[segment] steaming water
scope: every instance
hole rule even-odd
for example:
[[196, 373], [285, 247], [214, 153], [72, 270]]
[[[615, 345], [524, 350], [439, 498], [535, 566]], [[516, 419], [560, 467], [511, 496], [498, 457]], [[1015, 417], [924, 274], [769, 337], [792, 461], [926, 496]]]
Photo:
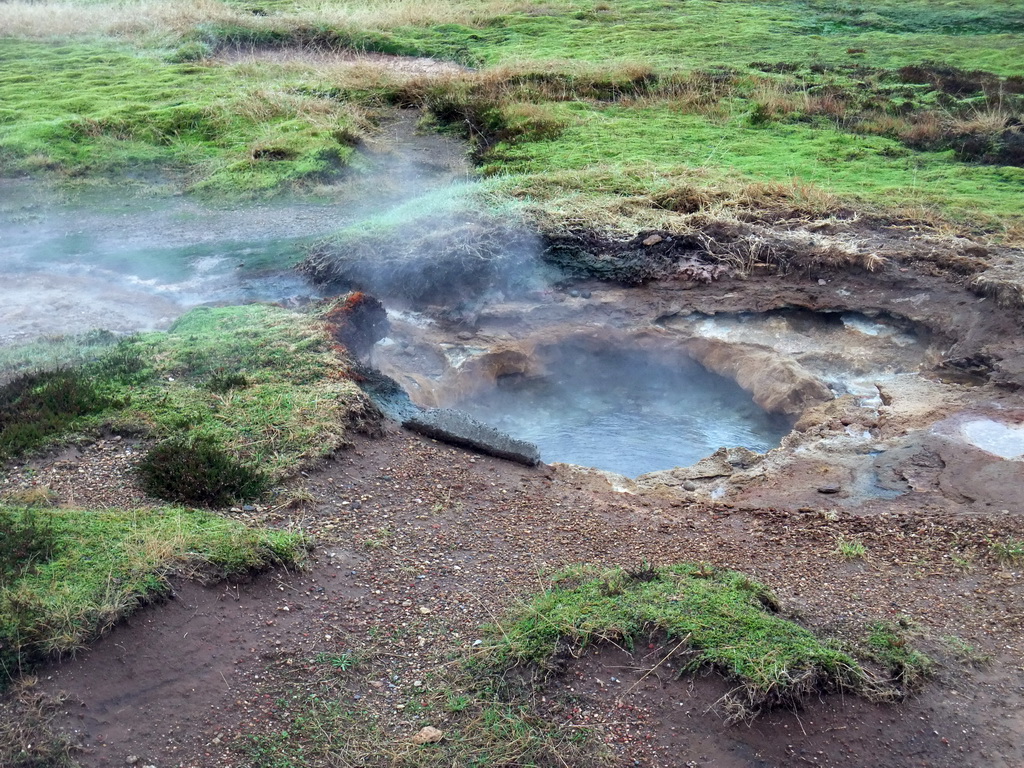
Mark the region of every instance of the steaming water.
[[386, 148], [374, 147], [361, 158], [362, 168], [333, 187], [324, 187], [317, 198], [240, 202], [229, 207], [151, 190], [86, 190], [71, 196], [30, 180], [0, 180], [0, 345], [30, 340], [39, 336], [82, 333], [98, 327], [122, 333], [164, 327], [191, 307], [203, 304], [238, 304], [260, 301], [299, 303], [321, 295], [290, 269], [304, 257], [309, 241], [436, 190], [458, 187], [466, 182], [468, 170], [463, 146], [443, 137], [415, 134], [416, 114], [401, 115], [385, 128]]
[[974, 419], [962, 424], [961, 431], [963, 437], [970, 443], [988, 452], [1007, 459], [1024, 460], [1024, 425], [1018, 424], [1008, 424], [990, 419]]
[[634, 477], [644, 473], [692, 464], [721, 447], [745, 447], [761, 453], [778, 445], [791, 426], [786, 419], [766, 414], [739, 386], [688, 361], [670, 365], [636, 354], [571, 352], [551, 367], [549, 376], [533, 379], [503, 379], [496, 388], [459, 403], [458, 407], [508, 433], [539, 445], [544, 461], [579, 464]]

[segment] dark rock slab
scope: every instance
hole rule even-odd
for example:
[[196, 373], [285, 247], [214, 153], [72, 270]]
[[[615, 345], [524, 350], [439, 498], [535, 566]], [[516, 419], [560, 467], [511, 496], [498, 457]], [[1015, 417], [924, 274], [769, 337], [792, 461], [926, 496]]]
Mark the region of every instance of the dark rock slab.
[[411, 430], [440, 441], [531, 466], [540, 463], [539, 449], [534, 444], [514, 438], [459, 411], [450, 409], [425, 409], [418, 414], [403, 421], [403, 426]]

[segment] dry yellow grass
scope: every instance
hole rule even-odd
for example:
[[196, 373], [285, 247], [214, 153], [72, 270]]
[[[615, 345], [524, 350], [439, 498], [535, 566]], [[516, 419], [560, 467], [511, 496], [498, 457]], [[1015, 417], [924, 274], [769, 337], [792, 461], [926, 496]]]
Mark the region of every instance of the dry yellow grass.
[[146, 0], [89, 3], [12, 0], [0, 4], [0, 28], [6, 36], [33, 38], [68, 38], [97, 36], [134, 38], [149, 35], [181, 36], [202, 23], [238, 24], [254, 28], [276, 28], [317, 24], [341, 28], [364, 28], [383, 29], [406, 25], [419, 26], [453, 23], [475, 26], [526, 5], [514, 0], [368, 0], [358, 3], [319, 3], [296, 11], [259, 17], [214, 0], [173, 0], [169, 2]]
[[1002, 132], [1007, 126], [1012, 116], [1010, 113], [1000, 108], [975, 109], [970, 115], [952, 121], [952, 128], [955, 133], [962, 134], [976, 133], [981, 134], [996, 135]]
[[134, 2], [84, 4], [69, 2], [28, 2], [22, 0], [0, 3], [0, 27], [6, 36], [34, 38], [65, 38], [99, 36], [116, 37], [135, 37], [150, 34], [181, 35], [203, 22], [238, 22], [243, 14], [215, 0], [176, 0], [172, 2], [158, 2], [154, 0], [142, 0]]

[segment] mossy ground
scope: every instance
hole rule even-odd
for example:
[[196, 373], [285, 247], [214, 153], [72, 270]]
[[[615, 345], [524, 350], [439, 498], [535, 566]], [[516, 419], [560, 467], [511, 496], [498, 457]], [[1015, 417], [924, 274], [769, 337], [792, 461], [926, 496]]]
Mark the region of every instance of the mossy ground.
[[[140, 334], [101, 349], [95, 359], [78, 367], [49, 373], [24, 375], [3, 388], [4, 439], [0, 448], [10, 457], [72, 435], [93, 432], [103, 427], [145, 432], [160, 439], [183, 435], [214, 442], [271, 478], [281, 478], [301, 463], [329, 453], [343, 443], [351, 417], [365, 408], [365, 400], [348, 374], [347, 364], [317, 318], [265, 305], [196, 309], [178, 320], [167, 333]], [[30, 352], [38, 355], [38, 344]]]
[[[177, 168], [190, 188], [218, 192], [269, 192], [329, 177], [350, 161], [361, 108], [396, 102], [424, 104], [439, 112], [439, 93], [459, 93], [483, 78], [492, 85], [478, 94], [477, 112], [487, 111], [485, 167], [504, 178], [506, 195], [532, 198], [551, 211], [570, 193], [600, 200], [593, 177], [616, 173], [652, 179], [685, 173], [711, 189], [730, 179], [806, 184], [862, 206], [911, 208], [996, 232], [1020, 228], [1021, 169], [1010, 164], [1021, 100], [1022, 3], [947, 5], [931, 2], [838, 5], [795, 1], [671, 3], [621, 0], [607, 3], [493, 3], [369, 5], [358, 13], [352, 9], [289, 3], [246, 4], [247, 16], [231, 5], [217, 6], [168, 26], [167, 18], [149, 19], [157, 28], [116, 46], [95, 39], [61, 43], [8, 39], [0, 41], [5, 71], [0, 87], [6, 103], [0, 131], [8, 171], [49, 168], [74, 176]], [[478, 75], [454, 76], [428, 87], [385, 73], [320, 66], [217, 63], [205, 55], [233, 45], [367, 50], [441, 57], [484, 67]], [[173, 65], [175, 46], [196, 46], [197, 61]], [[569, 171], [560, 194], [551, 194], [551, 175]], [[596, 92], [583, 86], [597, 77], [613, 87]], [[145, 28], [147, 9], [140, 7], [139, 27]], [[697, 72], [704, 78], [680, 87]]]
[[168, 576], [175, 572], [186, 576], [204, 570], [209, 576], [226, 577], [274, 565], [295, 564], [303, 558], [305, 541], [301, 534], [283, 531], [259, 531], [207, 512], [179, 509], [83, 511], [71, 509], [0, 506], [0, 527], [4, 538], [0, 550], [0, 687], [32, 668], [37, 662], [79, 649], [139, 606], [169, 593]]
[[187, 189], [249, 194], [272, 192], [333, 176], [351, 160], [358, 134], [354, 116], [343, 104], [297, 91], [285, 82], [247, 79], [242, 73], [192, 65], [170, 63], [156, 55], [109, 42], [63, 43], [0, 39], [0, 94], [0, 172], [16, 173], [48, 171], [72, 178], [90, 177], [150, 179], [178, 178]]

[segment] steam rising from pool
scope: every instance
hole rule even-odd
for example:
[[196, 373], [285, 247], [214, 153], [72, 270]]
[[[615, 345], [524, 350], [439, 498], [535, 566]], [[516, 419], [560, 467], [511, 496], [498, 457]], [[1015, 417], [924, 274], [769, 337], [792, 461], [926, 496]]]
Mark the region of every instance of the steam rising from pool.
[[578, 464], [634, 477], [649, 472], [692, 464], [721, 447], [745, 447], [760, 453], [776, 447], [791, 427], [787, 419], [765, 413], [739, 386], [687, 360], [660, 361], [642, 353], [609, 351], [600, 353], [569, 349], [548, 365], [548, 376], [532, 378], [503, 377], [495, 388], [458, 403], [458, 407], [514, 436], [538, 444], [544, 461]]
[[466, 186], [468, 170], [463, 145], [441, 136], [416, 134], [416, 114], [399, 114], [382, 129], [386, 147], [371, 147], [360, 159], [361, 171], [318, 190], [315, 197], [219, 202], [166, 194], [167, 189], [144, 187], [116, 190], [100, 187], [64, 194], [33, 180], [0, 179], [0, 346], [27, 341], [42, 336], [84, 333], [97, 327], [121, 333], [162, 328], [193, 306], [271, 301], [297, 306], [324, 294], [292, 270], [304, 257], [312, 240], [425, 196]]

